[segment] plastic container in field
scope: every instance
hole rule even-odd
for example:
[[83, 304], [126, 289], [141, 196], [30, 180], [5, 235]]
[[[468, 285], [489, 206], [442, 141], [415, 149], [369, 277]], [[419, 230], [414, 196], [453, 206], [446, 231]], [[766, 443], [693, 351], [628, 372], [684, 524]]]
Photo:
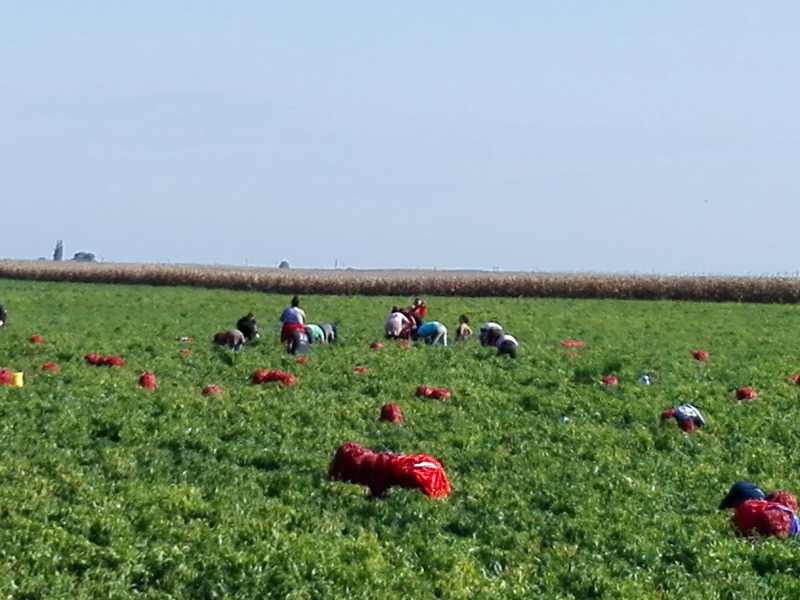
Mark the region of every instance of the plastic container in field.
[[24, 372], [16, 372], [13, 374], [12, 385], [14, 387], [20, 387], [20, 388], [24, 386]]

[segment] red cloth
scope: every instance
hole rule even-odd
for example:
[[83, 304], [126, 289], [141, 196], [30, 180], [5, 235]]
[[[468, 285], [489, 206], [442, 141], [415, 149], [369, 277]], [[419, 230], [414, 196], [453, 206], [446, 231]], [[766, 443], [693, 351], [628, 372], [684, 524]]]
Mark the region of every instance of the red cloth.
[[13, 371], [4, 368], [0, 370], [0, 385], [12, 385], [13, 381]]
[[418, 304], [412, 305], [408, 312], [415, 317], [417, 322], [423, 321], [427, 310], [427, 304], [423, 301]]
[[748, 500], [739, 505], [732, 516], [732, 524], [741, 534], [748, 535], [773, 536], [784, 538], [791, 536], [793, 517], [791, 509], [783, 505], [765, 500]]
[[436, 458], [423, 454], [409, 455], [386, 453], [376, 453], [354, 442], [346, 442], [339, 447], [330, 465], [329, 474], [330, 478], [366, 485], [374, 496], [380, 496], [393, 486], [397, 486], [420, 490], [429, 497], [440, 498], [448, 496], [452, 490], [443, 467]]
[[298, 323], [284, 323], [281, 330], [280, 338], [282, 342], [289, 342], [292, 338], [293, 332], [296, 331], [305, 332], [305, 325]]

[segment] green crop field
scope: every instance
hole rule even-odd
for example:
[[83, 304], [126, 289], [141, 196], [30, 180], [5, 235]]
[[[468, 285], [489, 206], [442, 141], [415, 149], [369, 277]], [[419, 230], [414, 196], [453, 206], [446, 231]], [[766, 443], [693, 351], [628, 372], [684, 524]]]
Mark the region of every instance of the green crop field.
[[[500, 359], [473, 340], [443, 348], [385, 342], [381, 351], [371, 349], [393, 304], [407, 305], [412, 298], [307, 296], [301, 299], [311, 321], [339, 321], [342, 341], [312, 348], [304, 365], [284, 353], [278, 339], [277, 317], [290, 298], [244, 291], [0, 280], [0, 300], [9, 310], [9, 325], [0, 330], [0, 367], [25, 373], [25, 387], [0, 386], [0, 598], [289, 598], [306, 599], [479, 598], [784, 599], [800, 597], [800, 547], [795, 539], [737, 539], [718, 503], [734, 480], [750, 479], [766, 489], [800, 490], [800, 389], [788, 376], [800, 371], [800, 310], [797, 306], [591, 300], [430, 297], [428, 315], [454, 330], [458, 314], [468, 313], [475, 328], [485, 320], [497, 320], [521, 341], [519, 360]], [[398, 488], [375, 500], [363, 486], [327, 479], [328, 465], [338, 446], [349, 439], [379, 451], [429, 454], [441, 460], [454, 491], [448, 498], [434, 501], [418, 491]], [[250, 311], [256, 312], [263, 339], [237, 353], [212, 347], [210, 337]], [[708, 426], [690, 435], [659, 419], [661, 411], [686, 400], [706, 415]], [[296, 386], [250, 385], [250, 373], [259, 368], [288, 370], [299, 377]], [[440, 402], [414, 397], [419, 384], [450, 388], [454, 397]], [[86, 353], [120, 355], [127, 361], [122, 368], [87, 365]], [[381, 405], [399, 403], [406, 420], [401, 425], [378, 420]], [[751, 403], [734, 400], [735, 388], [752, 385], [760, 397]], [[159, 386], [150, 392], [137, 385], [142, 371], [153, 371]], [[221, 397], [200, 394], [207, 383], [221, 387]], [[586, 348], [563, 348], [563, 339], [582, 339]], [[619, 377], [616, 388], [598, 384], [605, 374]], [[694, 348], [711, 353], [706, 363], [691, 358]], [[637, 383], [642, 368], [652, 374], [652, 386]], [[57, 373], [41, 369], [48, 360], [61, 366]], [[45, 343], [30, 343], [32, 334], [42, 334]]]

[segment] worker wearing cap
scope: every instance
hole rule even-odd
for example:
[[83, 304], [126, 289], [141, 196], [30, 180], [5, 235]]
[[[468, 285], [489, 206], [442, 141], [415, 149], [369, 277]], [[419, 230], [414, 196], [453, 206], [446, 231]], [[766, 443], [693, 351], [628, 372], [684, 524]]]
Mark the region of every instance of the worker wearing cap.
[[740, 481], [733, 484], [728, 493], [719, 505], [719, 509], [733, 509], [734, 513], [731, 519], [732, 524], [740, 535], [753, 536], [774, 536], [782, 538], [800, 535], [800, 521], [797, 516], [797, 501], [794, 495], [784, 490], [777, 490], [767, 494], [753, 483], [745, 481]]

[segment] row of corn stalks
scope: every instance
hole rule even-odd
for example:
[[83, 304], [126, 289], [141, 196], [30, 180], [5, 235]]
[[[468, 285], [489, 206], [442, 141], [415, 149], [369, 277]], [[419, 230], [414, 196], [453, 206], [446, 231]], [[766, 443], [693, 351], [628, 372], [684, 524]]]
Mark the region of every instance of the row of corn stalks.
[[800, 300], [800, 279], [793, 277], [664, 276], [652, 275], [576, 274], [421, 270], [313, 270], [165, 264], [143, 264], [0, 260], [0, 279], [153, 285], [160, 286], [188, 286], [296, 294], [361, 295], [432, 295], [486, 297], [544, 297], [577, 298], [655, 299], [703, 301], [770, 303], [792, 303]]

